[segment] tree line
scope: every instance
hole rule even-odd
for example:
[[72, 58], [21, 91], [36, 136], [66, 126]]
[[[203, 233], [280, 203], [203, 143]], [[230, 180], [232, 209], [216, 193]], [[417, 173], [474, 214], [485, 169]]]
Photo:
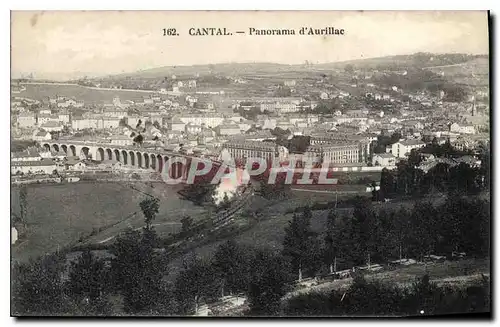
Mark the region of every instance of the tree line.
[[[419, 150], [412, 150], [408, 159], [399, 161], [394, 170], [383, 169], [381, 174], [380, 185], [380, 192], [374, 195], [374, 200], [378, 200], [398, 196], [408, 196], [423, 195], [437, 192], [446, 193], [475, 194], [490, 188], [491, 169], [490, 162], [490, 153], [488, 149], [480, 149], [478, 156], [481, 163], [478, 167], [465, 162], [455, 164], [453, 161], [455, 157], [464, 155], [466, 154], [454, 148], [448, 142], [443, 145], [439, 145], [432, 143]], [[425, 171], [420, 168], [424, 160], [424, 154], [431, 154], [439, 158], [444, 159], [439, 162]], [[473, 156], [469, 156], [472, 160], [476, 160]]]
[[457, 252], [465, 252], [472, 257], [489, 257], [489, 201], [450, 196], [443, 204], [437, 205], [427, 202], [417, 202], [413, 209], [375, 210], [370, 201], [358, 199], [351, 214], [340, 215], [335, 209], [330, 210], [322, 233], [314, 232], [311, 227], [312, 211], [308, 208], [294, 215], [286, 227], [282, 250], [253, 247], [230, 240], [220, 244], [211, 258], [202, 259], [192, 255], [185, 256], [180, 272], [175, 276], [171, 275], [171, 260], [159, 246], [160, 240], [152, 224], [158, 212], [158, 199], [147, 198], [140, 205], [145, 218], [145, 227], [140, 231], [128, 231], [118, 236], [108, 251], [85, 251], [67, 266], [66, 253], [56, 253], [22, 264], [13, 264], [12, 295], [13, 313], [27, 315], [105, 315], [116, 314], [151, 315], [185, 315], [195, 313], [201, 304], [217, 300], [226, 295], [241, 294], [247, 298], [249, 308], [246, 315], [281, 315], [282, 297], [293, 288], [296, 280], [374, 263], [384, 263], [401, 257], [422, 259], [427, 255], [435, 253], [451, 256]]
[[479, 314], [490, 313], [491, 307], [490, 279], [485, 276], [479, 281], [462, 289], [458, 287], [442, 286], [430, 281], [428, 274], [424, 276], [406, 287], [388, 284], [377, 281], [368, 281], [361, 275], [357, 275], [351, 285], [345, 290], [335, 290], [328, 292], [313, 292], [296, 296], [288, 300], [283, 306], [283, 314], [290, 316], [350, 316], [354, 315], [369, 316], [421, 316], [474, 313]]

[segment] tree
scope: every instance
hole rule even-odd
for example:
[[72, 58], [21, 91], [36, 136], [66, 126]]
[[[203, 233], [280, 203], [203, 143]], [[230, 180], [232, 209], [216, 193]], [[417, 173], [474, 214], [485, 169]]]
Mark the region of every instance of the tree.
[[298, 272], [298, 279], [301, 281], [303, 270], [312, 275], [317, 271], [321, 262], [319, 259], [320, 247], [315, 233], [311, 230], [310, 221], [312, 217], [312, 213], [309, 207], [306, 207], [302, 214], [295, 214], [293, 218], [285, 229], [285, 235], [283, 245], [283, 257], [290, 259], [292, 270]]
[[351, 64], [347, 64], [346, 66], [345, 64], [344, 70], [345, 72], [350, 74], [354, 72], [354, 66]]
[[143, 314], [163, 314], [171, 312], [171, 306], [169, 293], [167, 287], [163, 281], [163, 277], [167, 272], [166, 259], [159, 254], [155, 252], [151, 241], [146, 237], [146, 233], [141, 234], [139, 231], [128, 231], [117, 238], [111, 249], [111, 253], [115, 256], [111, 262], [111, 269], [112, 279], [115, 283], [114, 288], [124, 296], [124, 309], [126, 313]]
[[153, 124], [154, 127], [160, 130], [161, 130], [161, 127], [158, 121], [154, 121]]
[[393, 172], [387, 169], [388, 168], [383, 168], [381, 173], [380, 188], [381, 193], [386, 197], [389, 197], [394, 194], [395, 189], [395, 185], [394, 176]]
[[142, 211], [145, 218], [146, 227], [146, 230], [151, 230], [152, 226], [152, 222], [155, 218], [159, 211], [159, 199], [154, 197], [149, 197], [140, 202], [140, 207]]
[[13, 270], [12, 293], [13, 311], [18, 314], [27, 315], [59, 315], [68, 313], [67, 308], [68, 299], [64, 291], [63, 283], [61, 277], [63, 269], [64, 257], [55, 254], [51, 254], [25, 264], [14, 264]]
[[437, 234], [440, 227], [438, 221], [438, 213], [431, 203], [423, 201], [416, 203], [410, 217], [410, 223], [409, 246], [410, 254], [413, 255], [422, 260], [424, 256], [430, 254], [435, 248], [437, 241]]
[[97, 259], [89, 250], [85, 250], [76, 262], [72, 262], [67, 285], [67, 289], [74, 301], [76, 301], [86, 314], [107, 314], [110, 310], [110, 304], [107, 299], [106, 294], [109, 290], [109, 270], [106, 268], [102, 259]]
[[283, 257], [276, 254], [269, 250], [258, 250], [254, 258], [251, 262], [251, 278], [249, 288], [248, 299], [251, 315], [276, 315], [279, 311], [281, 299], [286, 293], [289, 276], [287, 273], [288, 267]]
[[218, 289], [220, 289], [221, 281], [216, 277], [217, 275], [214, 267], [209, 262], [203, 261], [195, 257], [191, 262], [187, 263], [183, 270], [179, 274], [175, 282], [175, 296], [177, 303], [178, 314], [191, 314], [196, 313], [199, 306], [202, 302], [215, 298], [215, 299], [219, 298], [219, 294]]
[[227, 290], [230, 294], [236, 292], [247, 292], [250, 278], [250, 264], [252, 252], [247, 248], [240, 245], [233, 240], [229, 240], [226, 242], [219, 246], [213, 258], [212, 264], [223, 282], [222, 285], [221, 295], [223, 296]]
[[353, 216], [348, 226], [348, 238], [351, 245], [351, 249], [348, 254], [350, 257], [351, 264], [358, 265], [364, 264], [370, 261], [370, 256], [374, 254], [376, 247], [372, 237], [375, 221], [374, 211], [371, 205], [371, 202], [361, 198], [355, 200]]
[[144, 140], [144, 138], [140, 133], [132, 139], [135, 144], [142, 145]]
[[20, 186], [19, 195], [20, 215], [20, 220], [23, 225], [24, 228], [26, 228], [27, 212], [28, 203], [27, 198], [27, 188], [24, 184]]
[[186, 234], [184, 233], [188, 233], [193, 226], [193, 219], [189, 216], [183, 216], [181, 219], [181, 233]]
[[325, 246], [323, 250], [325, 262], [329, 265], [329, 272], [334, 274], [337, 270], [337, 258], [341, 256], [342, 252], [342, 245], [344, 226], [341, 226], [339, 220], [336, 210], [331, 210], [328, 215], [327, 220], [326, 233], [324, 238], [324, 242]]

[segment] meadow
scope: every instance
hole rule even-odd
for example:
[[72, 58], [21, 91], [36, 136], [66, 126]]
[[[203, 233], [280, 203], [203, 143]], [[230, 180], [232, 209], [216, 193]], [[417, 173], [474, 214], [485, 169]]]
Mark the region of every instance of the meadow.
[[[113, 236], [127, 228], [139, 228], [144, 225], [143, 216], [138, 204], [150, 194], [160, 198], [160, 208], [155, 223], [161, 224], [174, 223], [179, 223], [182, 215], [187, 214], [194, 217], [204, 209], [179, 198], [174, 187], [170, 185], [158, 184], [153, 187], [142, 184], [136, 184], [133, 189], [126, 184], [110, 183], [86, 183], [51, 185], [31, 185], [27, 187], [27, 218], [28, 230], [27, 237], [18, 241], [12, 248], [12, 258], [16, 260], [25, 261], [31, 257], [35, 257], [53, 252], [68, 245], [73, 244], [82, 236], [86, 236], [92, 232], [93, 228], [102, 228], [113, 224], [117, 225], [99, 234], [100, 238]], [[13, 186], [11, 194], [11, 209], [13, 214], [19, 215], [19, 188]]]
[[83, 100], [87, 104], [97, 104], [112, 103], [113, 98], [117, 96], [119, 97], [121, 101], [129, 100], [137, 102], [142, 102], [143, 97], [149, 95], [149, 92], [117, 90], [93, 89], [77, 85], [49, 84], [26, 84], [26, 90], [19, 94], [19, 96], [34, 99], [41, 101], [47, 101], [48, 97], [54, 97], [57, 95], [68, 97], [73, 97], [79, 100]]

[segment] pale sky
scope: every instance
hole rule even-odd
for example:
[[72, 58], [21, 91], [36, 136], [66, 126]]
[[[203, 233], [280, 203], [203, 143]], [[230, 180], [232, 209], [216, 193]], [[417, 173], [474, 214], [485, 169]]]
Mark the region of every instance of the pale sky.
[[[321, 63], [419, 52], [488, 54], [488, 27], [487, 12], [469, 11], [458, 12], [390, 11], [371, 12], [351, 11], [339, 12], [329, 11], [281, 12], [277, 11], [247, 12], [187, 12], [131, 11], [127, 12], [105, 11], [70, 12], [66, 11], [26, 12], [11, 13], [11, 52], [12, 76], [33, 72], [38, 78], [71, 78], [87, 75], [103, 75], [130, 72], [163, 66], [244, 62], [270, 62], [286, 64], [298, 64], [306, 62]], [[318, 28], [333, 27], [345, 30], [345, 36], [248, 36], [248, 28], [265, 29], [293, 29], [297, 31], [304, 26]], [[234, 36], [189, 36], [188, 31], [192, 27], [226, 27]], [[162, 28], [176, 28], [180, 36], [174, 37], [163, 36]], [[236, 34], [235, 31], [246, 31], [245, 35]]]

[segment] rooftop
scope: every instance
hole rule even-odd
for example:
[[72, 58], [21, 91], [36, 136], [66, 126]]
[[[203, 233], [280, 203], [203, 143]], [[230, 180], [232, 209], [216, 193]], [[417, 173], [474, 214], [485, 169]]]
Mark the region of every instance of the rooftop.
[[16, 161], [11, 163], [12, 166], [55, 166], [55, 164], [54, 160], [45, 158], [41, 160], [31, 161]]

